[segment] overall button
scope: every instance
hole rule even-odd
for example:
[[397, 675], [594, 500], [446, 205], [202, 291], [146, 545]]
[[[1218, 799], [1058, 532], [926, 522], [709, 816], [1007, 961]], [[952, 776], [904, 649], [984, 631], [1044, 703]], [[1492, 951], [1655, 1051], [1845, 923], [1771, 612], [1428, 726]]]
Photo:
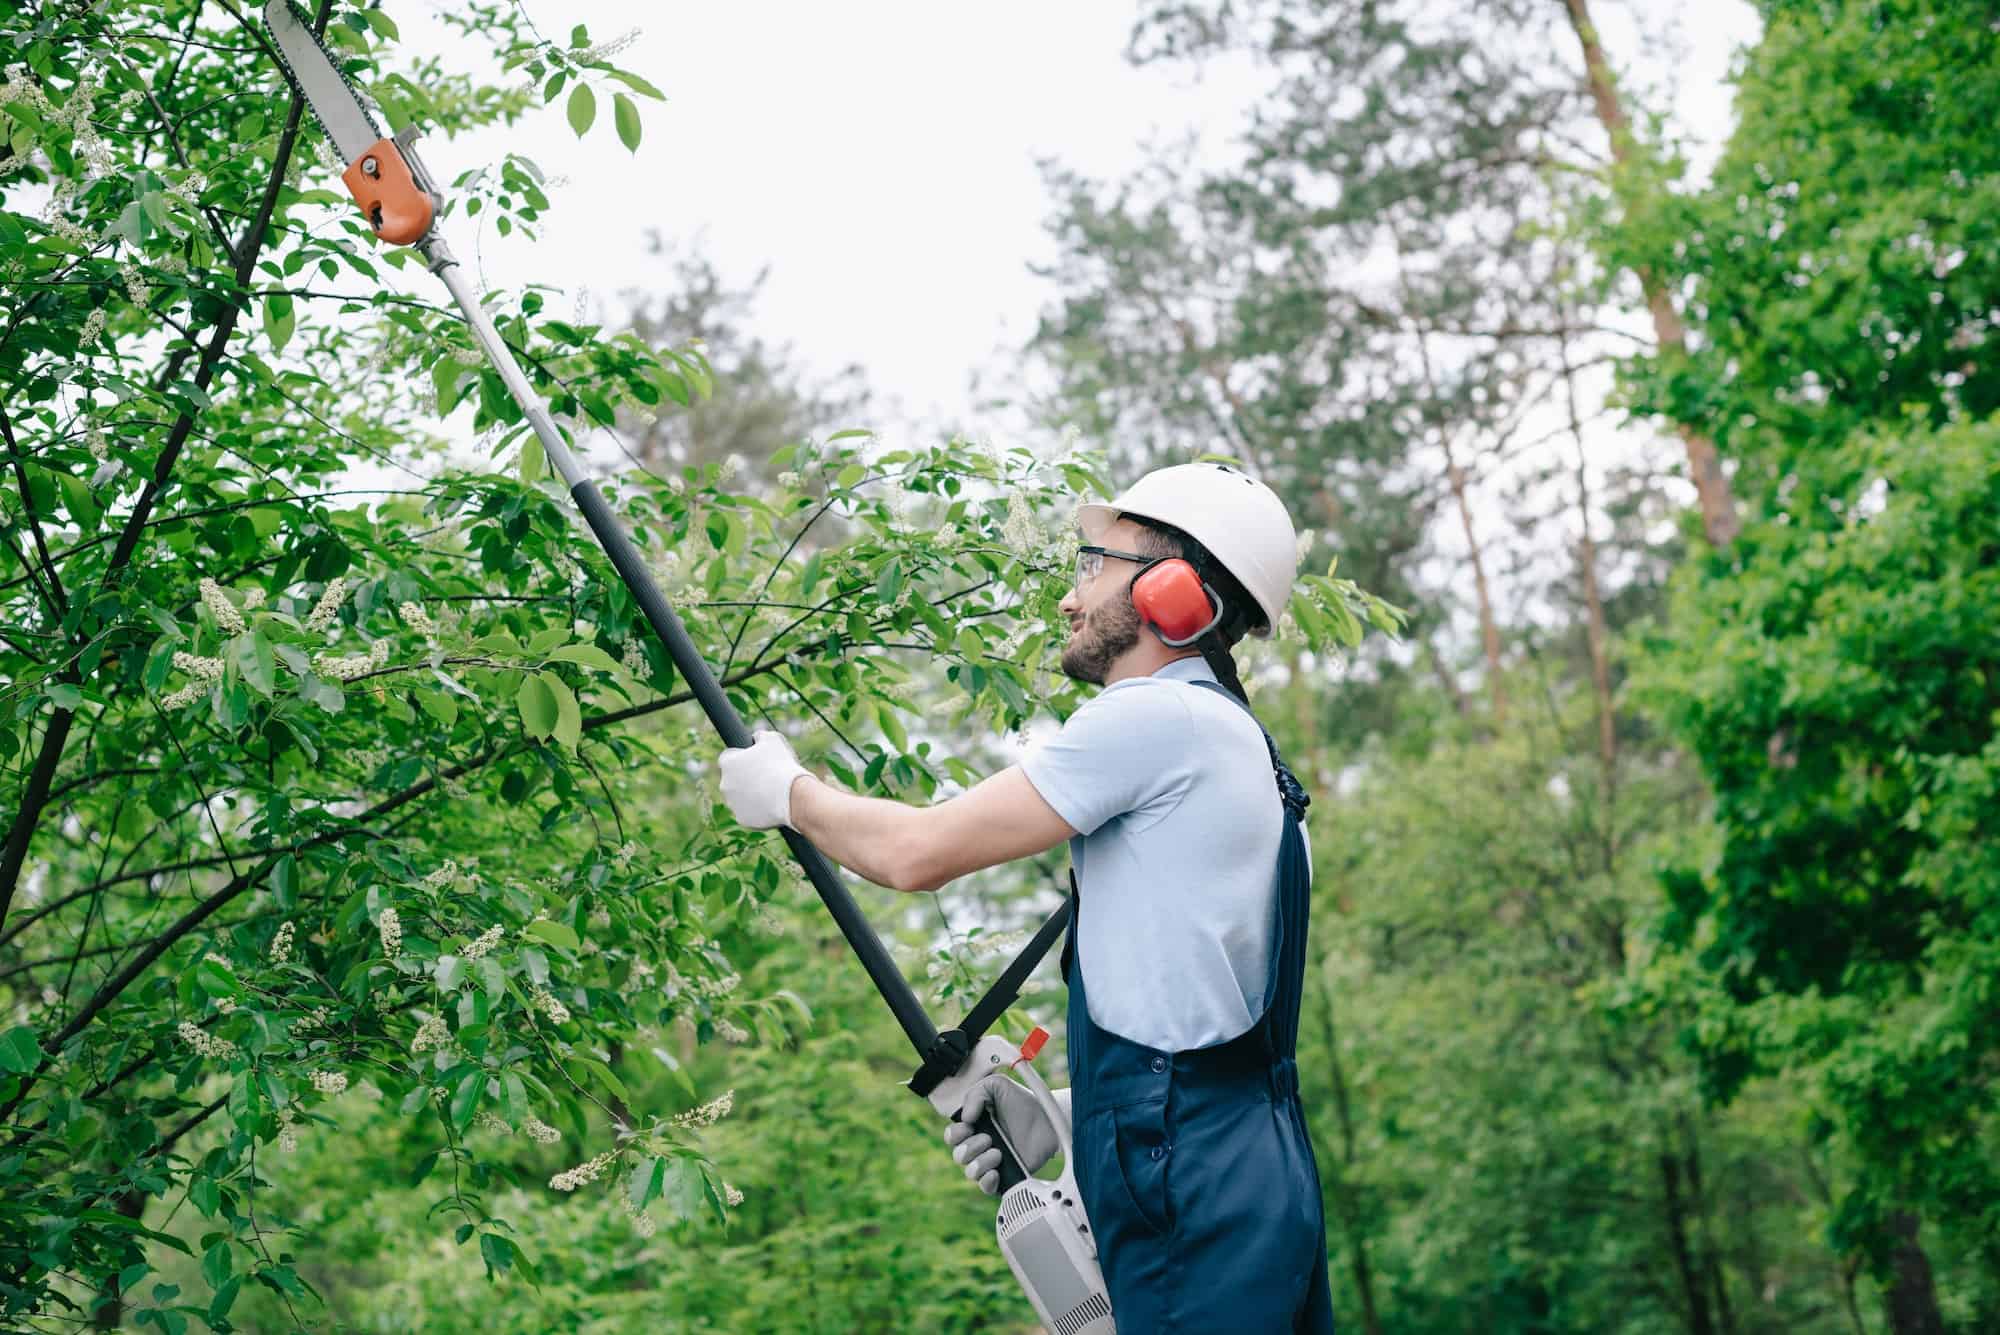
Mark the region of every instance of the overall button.
[[1164, 1072], [1167, 1068], [1167, 1060], [1161, 1056], [1155, 1056], [1151, 1061], [1150, 1065], [1153, 1072], [1158, 1073]]
[[1150, 1151], [1150, 1158], [1155, 1161], [1163, 1159], [1166, 1155], [1168, 1151], [1166, 1146], [1155, 1146]]

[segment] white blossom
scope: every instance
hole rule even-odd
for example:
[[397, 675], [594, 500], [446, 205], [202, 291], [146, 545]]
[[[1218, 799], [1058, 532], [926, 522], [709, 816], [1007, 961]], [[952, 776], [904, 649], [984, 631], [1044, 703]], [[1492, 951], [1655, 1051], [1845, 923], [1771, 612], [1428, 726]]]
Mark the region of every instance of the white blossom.
[[744, 1203], [744, 1195], [738, 1188], [725, 1182], [724, 1187], [724, 1195], [727, 1206], [734, 1208]]
[[201, 600], [208, 609], [219, 627], [226, 634], [240, 634], [246, 627], [239, 612], [212, 578], [203, 577], [198, 586]]
[[477, 1128], [500, 1135], [507, 1136], [513, 1134], [513, 1128], [503, 1119], [489, 1110], [481, 1109], [475, 1117], [474, 1124]]
[[469, 961], [481, 958], [493, 949], [503, 938], [505, 931], [504, 926], [496, 924], [468, 943], [459, 952], [462, 958]]
[[568, 1192], [596, 1180], [615, 1157], [615, 1151], [607, 1151], [571, 1169], [553, 1176], [548, 1185], [555, 1190]]
[[220, 680], [225, 672], [222, 659], [195, 655], [184, 651], [176, 651], [172, 657], [172, 664], [175, 669], [188, 673], [203, 682], [212, 682]]
[[432, 1050], [446, 1050], [451, 1044], [451, 1038], [445, 1019], [440, 1015], [433, 1015], [423, 1020], [412, 1039], [410, 1049], [413, 1055], [419, 1055]]
[[650, 666], [645, 656], [642, 645], [636, 636], [628, 636], [624, 642], [621, 654], [620, 667], [630, 676], [642, 678], [650, 675]]
[[240, 1056], [240, 1050], [236, 1044], [213, 1035], [191, 1022], [183, 1020], [179, 1024], [177, 1030], [179, 1038], [201, 1056], [219, 1060], [233, 1060]]
[[91, 310], [79, 332], [79, 345], [84, 346], [94, 343], [103, 333], [107, 318], [105, 310], [101, 307]]
[[1007, 546], [1018, 555], [1024, 557], [1036, 554], [1044, 544], [1043, 535], [1025, 497], [1018, 489], [1009, 493], [1007, 512], [1002, 528], [1002, 537]]
[[580, 66], [606, 60], [631, 46], [642, 34], [642, 28], [633, 27], [617, 37], [589, 47], [574, 58]]
[[652, 1237], [656, 1231], [657, 1225], [650, 1215], [634, 1204], [628, 1191], [621, 1191], [616, 1194], [625, 1214], [631, 1218], [635, 1230], [642, 1239]]
[[670, 1120], [673, 1126], [684, 1129], [699, 1129], [714, 1125], [733, 1110], [733, 1088], [710, 1102], [679, 1114]]
[[543, 1012], [552, 1024], [559, 1025], [566, 1023], [571, 1017], [571, 1013], [563, 1002], [557, 998], [544, 987], [536, 987], [531, 994], [531, 1010]]
[[560, 1131], [531, 1115], [524, 1118], [522, 1129], [530, 1138], [541, 1144], [553, 1144], [561, 1139]]
[[399, 916], [395, 908], [389, 907], [383, 909], [378, 920], [378, 930], [385, 958], [394, 958], [399, 955], [402, 942], [402, 932]]
[[399, 605], [399, 616], [414, 630], [428, 638], [434, 638], [438, 631], [438, 625], [428, 614], [421, 604], [411, 601], [405, 601]]
[[714, 1023], [717, 1034], [727, 1043], [733, 1045], [747, 1044], [752, 1036], [749, 1032], [726, 1018], [718, 1018]]
[[436, 892], [451, 884], [460, 874], [460, 868], [455, 860], [447, 859], [443, 864], [420, 880], [419, 888], [431, 892]]
[[344, 1093], [348, 1086], [348, 1077], [343, 1073], [326, 1070], [314, 1070], [310, 1077], [313, 1086], [321, 1095], [334, 1096]]
[[728, 995], [740, 985], [741, 979], [739, 974], [732, 972], [717, 978], [697, 978], [690, 981], [689, 988], [698, 995], [712, 999], [717, 999]]
[[308, 631], [323, 632], [329, 628], [337, 616], [346, 591], [344, 579], [336, 576], [328, 584], [304, 624]]
[[336, 681], [350, 681], [366, 675], [379, 666], [373, 654], [333, 655], [321, 653], [312, 659], [314, 671], [323, 678]]

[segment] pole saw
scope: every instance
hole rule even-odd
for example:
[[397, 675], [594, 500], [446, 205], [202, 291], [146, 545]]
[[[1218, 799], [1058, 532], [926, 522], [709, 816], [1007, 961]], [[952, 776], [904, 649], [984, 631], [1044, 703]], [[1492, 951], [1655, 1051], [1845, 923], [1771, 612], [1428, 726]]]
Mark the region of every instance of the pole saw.
[[[989, 1111], [975, 1125], [1001, 1148], [1002, 1197], [995, 1229], [1004, 1253], [1042, 1322], [1058, 1335], [1114, 1335], [1110, 1308], [1092, 1237], [1075, 1185], [1068, 1125], [1031, 1062], [1048, 1035], [1039, 1029], [1020, 1047], [986, 1031], [1017, 997], [1022, 984], [1068, 924], [1068, 904], [1053, 914], [956, 1028], [938, 1031], [828, 859], [798, 831], [780, 826], [783, 839], [922, 1060], [908, 1087], [954, 1121], [976, 1082], [1004, 1069], [1017, 1069], [1057, 1129], [1065, 1167], [1052, 1182], [1029, 1177]], [[748, 747], [753, 738], [597, 487], [585, 474], [469, 284], [435, 224], [443, 196], [415, 151], [416, 125], [387, 138], [322, 44], [311, 20], [286, 0], [268, 0], [263, 15], [287, 74], [346, 164], [342, 179], [377, 237], [388, 244], [413, 246], [448, 290], [485, 356], [503, 381], [585, 521], [726, 746]]]

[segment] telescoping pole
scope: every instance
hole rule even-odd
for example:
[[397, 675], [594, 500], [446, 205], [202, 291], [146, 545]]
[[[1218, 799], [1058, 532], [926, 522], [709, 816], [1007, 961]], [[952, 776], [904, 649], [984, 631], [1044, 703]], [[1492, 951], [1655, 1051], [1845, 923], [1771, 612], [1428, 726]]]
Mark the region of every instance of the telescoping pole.
[[[534, 392], [443, 240], [434, 229], [420, 245], [432, 271], [445, 283], [483, 349], [526, 416], [554, 471], [562, 478], [583, 517], [726, 746], [737, 748], [751, 746], [751, 735], [594, 482], [585, 476], [538, 395]], [[781, 826], [785, 841], [917, 1052], [927, 1054], [938, 1037], [936, 1029], [832, 865], [819, 850], [795, 830]]]
[[[534, 392], [435, 227], [417, 244], [432, 271], [444, 282], [485, 353], [525, 415], [554, 470], [561, 477], [587, 523], [726, 746], [751, 746], [751, 735], [594, 482], [587, 477], [561, 437], [539, 395]], [[954, 1042], [941, 1048], [938, 1031], [831, 863], [807, 838], [789, 826], [779, 828], [785, 842], [920, 1057], [929, 1067], [955, 1053], [962, 1058], [965, 1027], [953, 1032]], [[1003, 979], [1005, 1000], [1000, 987], [974, 1014], [979, 1017], [973, 1039], [1005, 1008], [1020, 980], [1047, 949], [1067, 915], [1065, 909], [1041, 931]], [[1027, 1176], [987, 1114], [976, 1125], [1002, 1150], [1002, 1189]]]

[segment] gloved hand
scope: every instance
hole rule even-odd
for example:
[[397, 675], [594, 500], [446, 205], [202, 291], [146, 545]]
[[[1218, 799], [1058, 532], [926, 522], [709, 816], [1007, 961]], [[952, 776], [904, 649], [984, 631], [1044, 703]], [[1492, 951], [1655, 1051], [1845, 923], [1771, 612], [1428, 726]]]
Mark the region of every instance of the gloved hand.
[[721, 794], [739, 823], [749, 829], [764, 829], [790, 824], [790, 794], [793, 781], [809, 772], [800, 765], [786, 740], [776, 732], [762, 729], [755, 734], [751, 747], [724, 749], [719, 758]]
[[[958, 1121], [947, 1124], [943, 1137], [952, 1150], [954, 1161], [964, 1167], [966, 1176], [988, 1195], [998, 1195], [1002, 1151], [990, 1135], [975, 1131], [974, 1124], [989, 1109], [1030, 1176], [1040, 1170], [1060, 1149], [1058, 1134], [1038, 1100], [1024, 1085], [997, 1073], [979, 1081], [968, 1096]], [[1069, 1132], [1070, 1089], [1051, 1091], [1064, 1122], [1063, 1133]]]

